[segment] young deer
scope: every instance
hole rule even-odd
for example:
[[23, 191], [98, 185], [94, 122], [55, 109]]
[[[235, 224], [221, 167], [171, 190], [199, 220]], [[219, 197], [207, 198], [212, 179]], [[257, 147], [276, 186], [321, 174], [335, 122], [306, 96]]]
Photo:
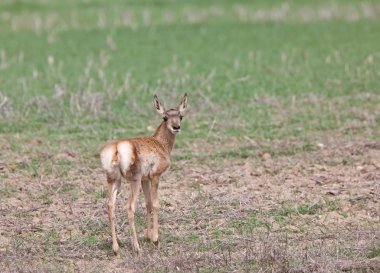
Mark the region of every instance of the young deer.
[[[126, 178], [130, 183], [130, 196], [126, 205], [133, 249], [138, 255], [141, 251], [138, 243], [134, 221], [134, 216], [137, 200], [141, 184], [145, 198], [147, 217], [146, 237], [158, 247], [158, 210], [160, 206], [158, 198], [158, 188], [160, 176], [164, 173], [169, 166], [170, 162], [170, 156], [173, 146], [176, 134], [180, 131], [180, 124], [185, 111], [187, 107], [187, 94], [185, 93], [179, 106], [166, 111], [159, 101], [156, 95], [154, 95], [154, 105], [157, 111], [161, 116], [163, 120], [155, 132], [153, 136], [140, 138], [123, 139], [108, 144], [102, 149], [100, 154], [102, 166], [106, 173], [108, 185], [109, 196], [108, 211], [112, 237], [114, 254], [118, 255], [119, 248], [116, 235], [115, 226], [115, 205], [117, 193], [120, 186], [122, 177]], [[151, 214], [153, 208], [153, 232], [151, 232]]]

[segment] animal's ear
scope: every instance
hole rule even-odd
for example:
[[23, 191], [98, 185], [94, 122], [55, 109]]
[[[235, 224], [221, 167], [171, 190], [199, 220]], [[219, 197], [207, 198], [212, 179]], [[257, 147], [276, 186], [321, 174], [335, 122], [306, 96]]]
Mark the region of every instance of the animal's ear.
[[154, 95], [154, 100], [153, 102], [156, 109], [158, 113], [162, 116], [164, 116], [165, 110], [165, 109], [161, 104], [158, 99], [157, 95]]
[[185, 93], [178, 108], [178, 109], [182, 115], [183, 113], [184, 115], [185, 110], [186, 111], [188, 103], [186, 102], [188, 101], [187, 98], [187, 93]]

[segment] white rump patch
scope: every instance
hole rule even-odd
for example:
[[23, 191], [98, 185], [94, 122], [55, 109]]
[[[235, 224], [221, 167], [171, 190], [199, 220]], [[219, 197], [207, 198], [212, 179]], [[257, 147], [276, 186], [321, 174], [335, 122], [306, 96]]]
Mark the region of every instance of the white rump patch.
[[123, 141], [118, 144], [117, 149], [120, 160], [120, 167], [122, 171], [123, 174], [126, 174], [130, 167], [130, 165], [132, 165], [134, 161], [133, 154], [133, 147], [131, 143], [127, 141]]
[[104, 169], [108, 172], [112, 172], [115, 164], [115, 162], [113, 162], [116, 151], [115, 146], [113, 145], [108, 145], [102, 149], [100, 154], [101, 158], [101, 163]]

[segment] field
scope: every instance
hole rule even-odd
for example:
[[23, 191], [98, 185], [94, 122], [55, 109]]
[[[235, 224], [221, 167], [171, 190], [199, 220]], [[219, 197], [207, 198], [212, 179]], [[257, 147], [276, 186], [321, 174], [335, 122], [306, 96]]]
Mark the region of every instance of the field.
[[[380, 272], [380, 3], [376, 1], [309, 1], [303, 0], [275, 1], [180, 0], [176, 1], [98, 0], [4, 0], [0, 5], [0, 272]], [[152, 105], [153, 94], [157, 94], [166, 106], [176, 106], [184, 92], [188, 92], [190, 109], [184, 120], [173, 151], [171, 167], [160, 182], [160, 250], [145, 240], [145, 204], [140, 193], [136, 217], [139, 238], [143, 253], [136, 257], [131, 251], [127, 217], [124, 207], [128, 194], [128, 184], [124, 183], [118, 198], [116, 214], [117, 231], [121, 249], [120, 258], [114, 258], [107, 214], [107, 185], [99, 160], [99, 150], [108, 140], [152, 134], [160, 119]]]

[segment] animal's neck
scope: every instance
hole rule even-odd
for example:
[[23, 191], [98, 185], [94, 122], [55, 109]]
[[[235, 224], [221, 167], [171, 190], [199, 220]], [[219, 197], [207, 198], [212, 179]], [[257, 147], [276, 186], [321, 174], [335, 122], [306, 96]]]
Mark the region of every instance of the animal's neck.
[[170, 154], [172, 150], [174, 143], [175, 139], [175, 135], [171, 132], [169, 130], [166, 125], [165, 121], [164, 120], [156, 130], [155, 134], [152, 136], [155, 138], [161, 143], [168, 152]]

